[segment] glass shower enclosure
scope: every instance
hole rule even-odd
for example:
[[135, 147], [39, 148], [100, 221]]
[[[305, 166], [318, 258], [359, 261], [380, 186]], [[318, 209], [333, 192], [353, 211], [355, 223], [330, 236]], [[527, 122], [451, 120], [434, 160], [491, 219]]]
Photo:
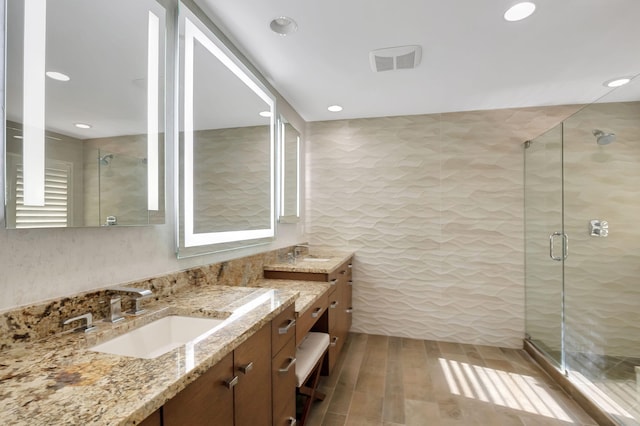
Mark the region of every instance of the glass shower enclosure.
[[640, 425], [640, 78], [630, 84], [617, 89], [593, 104], [586, 106], [557, 126], [525, 144], [525, 261], [526, 331], [528, 340], [585, 395], [593, 401], [617, 424]]

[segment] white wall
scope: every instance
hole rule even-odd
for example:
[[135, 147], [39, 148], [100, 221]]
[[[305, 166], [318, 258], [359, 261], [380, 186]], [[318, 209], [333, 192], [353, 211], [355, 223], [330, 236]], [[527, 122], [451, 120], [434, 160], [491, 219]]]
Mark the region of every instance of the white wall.
[[572, 106], [484, 111], [310, 123], [308, 129], [307, 219], [310, 243], [355, 250], [353, 331], [415, 338], [521, 348], [524, 332], [523, 193], [523, 142], [552, 127], [575, 110]]
[[[290, 245], [304, 240], [303, 223], [279, 225], [277, 239], [269, 245], [179, 260], [175, 254], [174, 175], [174, 141], [168, 137], [166, 143], [166, 225], [125, 228], [121, 227], [71, 229], [27, 230], [5, 230], [4, 210], [0, 215], [0, 311], [37, 302], [121, 283], [155, 276], [196, 266], [223, 261]], [[297, 128], [304, 129], [304, 121], [279, 97], [277, 106]], [[4, 155], [0, 160], [0, 180], [4, 189]], [[4, 11], [0, 8], [0, 32], [4, 38]], [[166, 108], [171, 115], [173, 102], [170, 98]], [[4, 86], [0, 84], [0, 97], [4, 100]], [[4, 63], [0, 69], [2, 82], [4, 82]], [[4, 125], [0, 141], [4, 149]], [[167, 128], [167, 134], [173, 134], [173, 129]], [[0, 58], [4, 58], [4, 51], [0, 51]], [[4, 202], [4, 190], [0, 196]], [[4, 49], [3, 38], [0, 49]], [[166, 120], [170, 127], [172, 120]]]

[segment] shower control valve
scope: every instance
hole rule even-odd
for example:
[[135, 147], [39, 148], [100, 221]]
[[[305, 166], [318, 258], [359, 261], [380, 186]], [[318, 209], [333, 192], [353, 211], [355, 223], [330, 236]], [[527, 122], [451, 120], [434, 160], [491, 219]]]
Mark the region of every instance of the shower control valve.
[[607, 221], [596, 219], [590, 221], [590, 235], [593, 237], [607, 237], [609, 230], [609, 226]]

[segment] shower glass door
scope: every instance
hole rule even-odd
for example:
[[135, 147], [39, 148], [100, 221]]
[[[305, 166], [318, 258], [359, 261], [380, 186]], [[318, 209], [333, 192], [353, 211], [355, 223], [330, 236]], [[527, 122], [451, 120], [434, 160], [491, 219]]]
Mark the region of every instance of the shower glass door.
[[525, 279], [527, 284], [525, 288], [525, 311], [526, 329], [529, 339], [559, 367], [563, 366], [563, 261], [564, 257], [562, 199], [563, 195], [562, 164], [562, 126], [560, 125], [533, 140], [525, 143], [525, 207]]
[[[638, 225], [640, 213], [640, 101], [622, 102], [612, 98], [619, 93], [613, 93], [597, 103], [589, 105], [564, 121], [564, 149], [564, 219], [565, 231], [571, 238], [570, 251], [564, 266], [565, 286], [565, 366], [572, 381], [619, 423], [625, 425], [637, 425], [640, 421], [640, 229]], [[640, 80], [622, 89], [640, 93]]]

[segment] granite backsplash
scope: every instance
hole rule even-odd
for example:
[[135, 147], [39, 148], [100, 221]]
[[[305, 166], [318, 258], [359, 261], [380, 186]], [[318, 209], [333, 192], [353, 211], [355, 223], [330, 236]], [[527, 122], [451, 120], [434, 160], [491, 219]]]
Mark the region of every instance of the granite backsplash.
[[[181, 290], [190, 287], [217, 285], [238, 286], [250, 286], [263, 277], [263, 265], [276, 262], [292, 250], [292, 246], [264, 253], [223, 262], [193, 268], [152, 278], [123, 283], [116, 283], [106, 288], [18, 308], [0, 313], [0, 350], [11, 348], [16, 344], [29, 342], [73, 328], [78, 324], [62, 325], [64, 319], [91, 312], [95, 322], [107, 318], [109, 314], [109, 288], [120, 286], [148, 289], [153, 292], [152, 300], [159, 300], [175, 294]], [[127, 309], [130, 303], [127, 297], [123, 296], [123, 311]], [[142, 308], [146, 303], [142, 301]]]

